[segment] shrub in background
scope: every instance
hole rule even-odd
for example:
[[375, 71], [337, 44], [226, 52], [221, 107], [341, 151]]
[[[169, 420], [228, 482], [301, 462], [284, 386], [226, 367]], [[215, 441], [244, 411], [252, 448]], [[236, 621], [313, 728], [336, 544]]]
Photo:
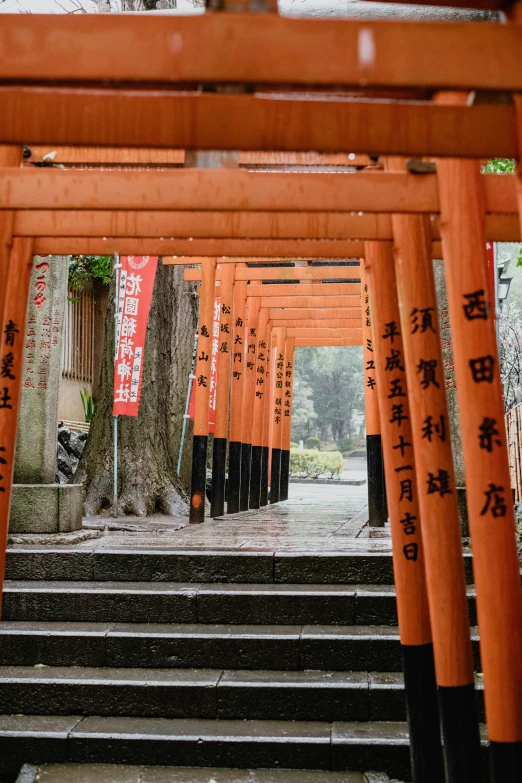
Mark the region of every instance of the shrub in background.
[[292, 449], [290, 453], [290, 472], [293, 477], [316, 478], [323, 476], [330, 478], [339, 477], [343, 470], [344, 466], [344, 461], [341, 453], [337, 451], [324, 453], [314, 449], [308, 449], [302, 450]]
[[320, 438], [311, 436], [304, 441], [304, 445], [306, 449], [315, 449], [320, 450], [321, 446], [321, 442]]

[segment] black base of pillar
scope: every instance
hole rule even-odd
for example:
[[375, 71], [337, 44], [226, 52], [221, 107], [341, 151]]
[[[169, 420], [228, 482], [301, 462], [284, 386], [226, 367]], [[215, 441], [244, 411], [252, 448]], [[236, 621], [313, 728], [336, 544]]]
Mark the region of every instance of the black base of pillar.
[[249, 504], [250, 475], [251, 469], [251, 454], [252, 448], [251, 444], [242, 443], [241, 456], [241, 470], [240, 493], [240, 511], [244, 511], [248, 510]]
[[387, 519], [386, 488], [385, 486], [384, 467], [381, 439], [381, 435], [366, 435], [367, 455], [368, 497], [368, 505], [369, 523], [371, 527], [383, 527]]
[[288, 500], [289, 488], [290, 457], [290, 451], [282, 448], [281, 453], [280, 482], [280, 500], [283, 501]]
[[192, 472], [191, 487], [191, 499], [189, 517], [189, 523], [203, 523], [205, 518], [206, 480], [207, 448], [208, 440], [208, 436], [201, 436], [193, 435], [193, 442]]
[[240, 509], [240, 491], [241, 469], [241, 456], [242, 446], [241, 442], [235, 442], [231, 441], [229, 445], [228, 488], [227, 510], [227, 514], [238, 513]]
[[211, 508], [210, 517], [219, 517], [224, 515], [225, 501], [226, 469], [226, 460], [227, 438], [214, 438], [213, 445], [212, 480], [211, 501]]
[[490, 749], [491, 783], [515, 783], [522, 780], [522, 741], [509, 743], [490, 742]]
[[249, 508], [256, 509], [260, 508], [261, 479], [262, 479], [262, 446], [252, 446], [251, 455], [251, 470], [250, 479], [249, 502]]
[[281, 462], [281, 449], [272, 449], [271, 473], [270, 488], [270, 505], [279, 502], [280, 498], [280, 484]]
[[260, 499], [260, 507], [268, 505], [268, 477], [269, 455], [269, 448], [264, 446], [262, 448], [262, 465], [261, 476]]
[[480, 783], [482, 778], [481, 767], [481, 754], [479, 728], [475, 689], [472, 683], [464, 686], [446, 687], [438, 687], [439, 707], [444, 745], [444, 753], [447, 777], [447, 783]]
[[424, 783], [440, 783], [445, 780], [444, 764], [440, 730], [438, 703], [432, 643], [418, 646], [401, 646], [402, 653], [410, 742], [410, 748], [412, 768], [412, 780]]

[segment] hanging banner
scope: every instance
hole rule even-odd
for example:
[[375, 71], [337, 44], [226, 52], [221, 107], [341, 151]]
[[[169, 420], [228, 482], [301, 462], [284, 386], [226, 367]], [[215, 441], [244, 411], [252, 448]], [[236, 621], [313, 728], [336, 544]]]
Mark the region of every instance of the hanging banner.
[[[212, 346], [209, 403], [209, 434], [214, 432], [216, 398], [217, 382], [217, 359], [220, 329], [220, 307], [221, 297], [216, 297], [214, 301], [213, 331], [212, 338]], [[196, 384], [193, 384], [190, 399], [188, 413], [189, 418], [194, 419], [195, 403]], [[216, 281], [216, 286], [220, 286], [220, 281]]]
[[114, 371], [114, 396], [113, 415], [138, 416], [141, 392], [144, 358], [144, 349], [148, 319], [158, 260], [158, 256], [120, 256], [118, 305], [116, 322], [117, 336], [117, 347]]

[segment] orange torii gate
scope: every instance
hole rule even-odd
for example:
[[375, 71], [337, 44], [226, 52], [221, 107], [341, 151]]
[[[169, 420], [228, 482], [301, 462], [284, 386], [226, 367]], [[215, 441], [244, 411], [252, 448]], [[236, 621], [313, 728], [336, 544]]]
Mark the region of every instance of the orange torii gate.
[[[485, 209], [491, 208], [491, 191], [498, 183], [479, 180], [477, 158], [521, 155], [522, 72], [520, 68], [521, 24], [427, 23], [289, 20], [274, 14], [208, 14], [196, 19], [115, 16], [51, 17], [16, 17], [16, 27], [6, 14], [0, 25], [0, 71], [1, 143], [134, 145], [220, 149], [352, 149], [357, 152], [438, 157], [436, 180], [421, 176], [412, 198], [402, 174], [361, 181], [363, 211], [432, 214], [439, 211], [451, 316], [454, 327], [457, 383], [466, 397], [462, 424], [488, 724], [494, 783], [519, 781], [522, 764], [522, 610], [505, 440], [500, 425], [502, 406], [498, 359], [485, 265]], [[2, 319], [1, 355], [12, 347], [15, 379], [7, 378], [0, 399], [0, 446], [7, 482], [0, 485], [0, 521], [6, 524], [12, 468], [26, 293], [26, 273], [33, 252], [66, 244], [40, 244], [12, 234], [13, 209], [59, 209], [75, 194], [77, 209], [99, 209], [101, 202], [122, 211], [143, 204], [144, 187], [159, 193], [162, 209], [173, 209], [173, 172], [165, 172], [165, 180], [122, 178], [115, 191], [103, 171], [74, 181], [82, 184], [74, 194], [70, 172], [20, 172], [7, 169], [0, 171]], [[441, 780], [441, 772], [430, 637], [426, 632], [403, 644], [410, 714], [411, 742], [415, 780]], [[185, 209], [288, 209], [284, 191], [297, 183], [264, 186], [245, 194], [240, 178], [216, 177], [223, 199], [211, 188], [185, 204]], [[476, 779], [471, 760], [477, 745], [448, 732], [443, 720], [447, 769], [452, 783]], [[389, 90], [417, 90], [412, 100], [344, 100], [343, 89], [355, 87]], [[253, 85], [253, 94], [174, 92], [172, 85]], [[392, 523], [396, 573], [414, 572], [422, 592], [421, 555], [402, 560], [395, 527]], [[457, 714], [470, 702], [453, 680], [440, 702], [443, 712]], [[339, 97], [302, 101], [295, 87], [340, 87]], [[522, 188], [516, 177], [498, 185], [507, 195], [500, 212], [513, 212], [514, 185], [522, 203]], [[115, 241], [97, 237], [79, 252], [109, 252]], [[406, 602], [406, 638], [414, 621], [426, 622], [426, 615], [415, 614], [411, 596]], [[461, 102], [450, 96], [431, 102], [431, 90], [466, 92]], [[151, 242], [136, 237], [124, 246], [153, 252]], [[1, 149], [1, 163], [8, 168], [21, 151]], [[315, 211], [310, 190], [300, 192], [304, 211]], [[416, 544], [433, 543], [433, 529], [427, 524]], [[494, 96], [492, 104], [468, 99], [470, 91]], [[494, 93], [515, 92], [514, 106], [502, 103]], [[483, 429], [487, 420], [496, 432], [490, 447]], [[386, 246], [370, 250], [370, 265], [385, 252]], [[108, 52], [105, 41], [117, 34], [120, 46]], [[351, 209], [350, 192], [345, 192], [342, 209]], [[326, 196], [321, 211], [337, 208]], [[419, 699], [416, 686], [422, 683], [427, 699]], [[106, 203], [97, 189], [111, 191]], [[392, 456], [386, 461], [395, 482]], [[163, 203], [162, 186], [172, 194]], [[404, 499], [397, 496], [394, 515]], [[259, 59], [260, 49], [272, 54]], [[518, 6], [511, 17], [520, 19]]]

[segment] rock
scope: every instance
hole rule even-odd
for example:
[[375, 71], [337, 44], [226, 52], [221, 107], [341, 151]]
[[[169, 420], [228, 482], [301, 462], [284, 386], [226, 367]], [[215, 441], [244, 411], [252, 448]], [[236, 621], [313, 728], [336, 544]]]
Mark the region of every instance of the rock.
[[88, 436], [87, 432], [81, 431], [77, 433], [79, 442], [85, 444], [87, 440], [87, 436]]
[[57, 454], [57, 467], [58, 471], [64, 474], [68, 479], [72, 478], [78, 464], [78, 459], [68, 453], [62, 444], [58, 441]]
[[79, 436], [79, 432], [70, 432], [70, 439], [69, 446], [67, 449], [67, 451], [79, 460], [81, 458], [85, 445], [85, 441], [82, 441]]
[[59, 469], [56, 474], [56, 483], [58, 483], [62, 485], [68, 483], [68, 479], [66, 475], [62, 472]]
[[58, 429], [58, 441], [67, 449], [69, 445], [70, 440], [71, 432], [68, 428], [62, 425]]

